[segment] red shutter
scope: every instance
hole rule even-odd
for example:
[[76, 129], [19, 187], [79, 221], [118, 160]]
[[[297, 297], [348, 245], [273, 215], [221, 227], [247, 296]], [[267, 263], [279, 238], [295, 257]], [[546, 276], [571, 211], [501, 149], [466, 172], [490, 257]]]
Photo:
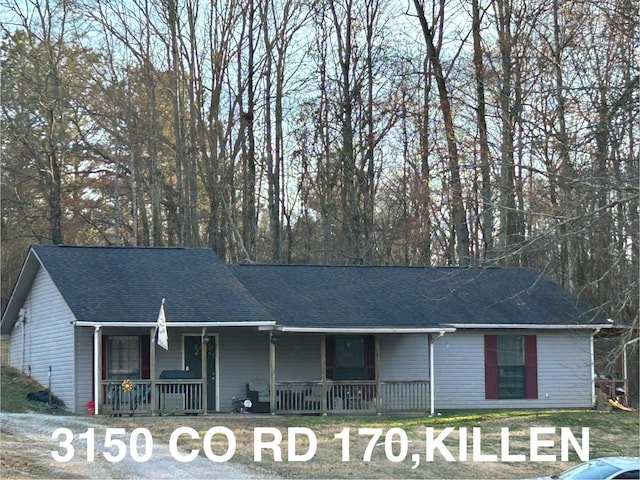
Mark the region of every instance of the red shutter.
[[375, 380], [375, 337], [372, 335], [364, 336], [364, 365], [365, 369], [364, 374], [365, 380]]
[[335, 380], [335, 357], [336, 343], [336, 339], [334, 335], [326, 335], [326, 378], [329, 380]]
[[141, 379], [150, 379], [150, 335], [140, 335], [140, 339], [141, 369], [140, 367], [141, 375]]
[[498, 376], [497, 335], [485, 335], [484, 340], [485, 377], [485, 399], [498, 399]]
[[524, 342], [525, 366], [525, 397], [528, 399], [538, 399], [537, 369], [537, 341], [535, 335], [524, 335]]
[[107, 379], [107, 348], [109, 337], [105, 335], [102, 336], [101, 355], [101, 364], [102, 362], [101, 368], [102, 372], [101, 373], [103, 381]]

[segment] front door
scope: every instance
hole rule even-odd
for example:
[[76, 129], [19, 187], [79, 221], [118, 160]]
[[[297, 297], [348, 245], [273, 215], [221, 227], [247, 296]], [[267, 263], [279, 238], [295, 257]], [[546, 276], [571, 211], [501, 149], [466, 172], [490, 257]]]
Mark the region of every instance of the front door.
[[216, 375], [215, 377], [216, 367], [215, 363], [216, 355], [216, 337], [208, 337], [210, 341], [206, 344], [207, 356], [207, 372], [206, 377], [202, 377], [202, 344], [201, 335], [187, 335], [183, 337], [184, 347], [184, 368], [194, 373], [194, 378], [205, 378], [204, 386], [207, 390], [207, 411], [216, 411]]

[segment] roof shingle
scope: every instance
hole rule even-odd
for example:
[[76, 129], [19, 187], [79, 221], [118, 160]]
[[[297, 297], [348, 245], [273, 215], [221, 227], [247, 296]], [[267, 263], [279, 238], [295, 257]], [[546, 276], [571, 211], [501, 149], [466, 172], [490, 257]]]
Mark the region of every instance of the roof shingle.
[[558, 285], [530, 268], [357, 266], [277, 265], [225, 265], [211, 250], [202, 248], [128, 247], [87, 247], [39, 245], [32, 247], [21, 278], [4, 313], [1, 332], [7, 333], [11, 330], [38, 265], [34, 255], [48, 272], [78, 321], [102, 323], [125, 322], [155, 322], [162, 298], [166, 298], [165, 309], [168, 322], [274, 323], [286, 327], [317, 329], [348, 328], [362, 329], [373, 328], [421, 329], [448, 326], [490, 326], [525, 325], [553, 327], [608, 324], [602, 315], [584, 305]]
[[39, 245], [31, 247], [55, 283], [78, 321], [107, 322], [152, 322], [156, 320], [162, 298], [166, 298], [165, 309], [167, 322], [227, 322], [272, 321], [271, 317], [245, 289], [211, 250], [202, 248], [108, 247], [84, 247]]
[[580, 325], [603, 322], [603, 318], [579, 302], [558, 285], [529, 268], [449, 268], [445, 267], [351, 266], [231, 265], [230, 269], [241, 282], [280, 324], [299, 327], [421, 327], [426, 328], [447, 324], [468, 324], [501, 325], [514, 324], [537, 325]]

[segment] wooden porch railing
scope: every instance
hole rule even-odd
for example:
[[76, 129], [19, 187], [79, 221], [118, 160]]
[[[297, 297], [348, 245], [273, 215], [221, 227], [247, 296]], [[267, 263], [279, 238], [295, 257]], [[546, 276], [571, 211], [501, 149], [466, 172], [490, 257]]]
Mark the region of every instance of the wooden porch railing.
[[276, 382], [276, 413], [361, 413], [415, 411], [426, 411], [429, 407], [429, 381], [380, 382], [370, 381], [331, 381], [326, 383], [323, 390], [322, 382]]
[[155, 380], [155, 390], [152, 396], [152, 380], [131, 380], [132, 387], [129, 392], [122, 388], [123, 380], [108, 380], [102, 381], [102, 394], [103, 404], [100, 412], [111, 415], [168, 414], [193, 414], [204, 413], [202, 393], [203, 382], [200, 378], [196, 380]]

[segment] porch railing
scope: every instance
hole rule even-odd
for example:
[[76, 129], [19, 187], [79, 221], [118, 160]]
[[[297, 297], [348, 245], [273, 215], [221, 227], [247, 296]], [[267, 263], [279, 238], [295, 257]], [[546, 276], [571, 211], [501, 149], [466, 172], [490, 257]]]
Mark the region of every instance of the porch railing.
[[131, 380], [131, 390], [124, 389], [122, 380], [108, 380], [102, 381], [102, 399], [103, 403], [101, 412], [109, 415], [136, 414], [195, 414], [204, 412], [202, 395], [203, 389], [203, 382], [200, 378], [195, 380], [154, 380], [155, 390], [152, 396], [152, 380]]
[[276, 413], [360, 413], [383, 412], [426, 411], [429, 407], [429, 381], [418, 381], [383, 382], [367, 381], [329, 381], [325, 383], [324, 388], [322, 382], [276, 382]]

